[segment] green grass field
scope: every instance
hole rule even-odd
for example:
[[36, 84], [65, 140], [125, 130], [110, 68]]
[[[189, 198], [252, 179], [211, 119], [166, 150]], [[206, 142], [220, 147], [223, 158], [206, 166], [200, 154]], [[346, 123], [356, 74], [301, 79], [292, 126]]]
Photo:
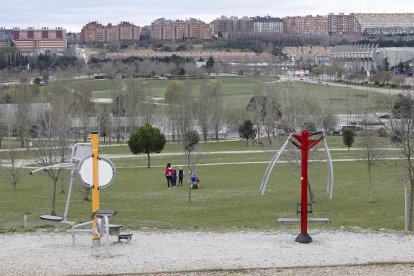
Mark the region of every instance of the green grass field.
[[[200, 143], [199, 150], [207, 153], [200, 162], [197, 172], [201, 180], [201, 189], [193, 191], [193, 202], [187, 202], [187, 188], [182, 186], [168, 191], [163, 173], [164, 164], [171, 162], [177, 167], [185, 163], [184, 156], [175, 154], [183, 152], [179, 143], [168, 143], [162, 152], [168, 155], [151, 156], [152, 168], [148, 169], [146, 157], [142, 155], [132, 156], [127, 145], [107, 146], [101, 142], [100, 153], [105, 154], [123, 154], [131, 157], [114, 159], [118, 174], [114, 185], [101, 193], [101, 208], [113, 208], [119, 212], [112, 221], [133, 229], [193, 229], [218, 231], [252, 229], [272, 229], [280, 227], [276, 222], [277, 217], [292, 217], [299, 197], [300, 175], [288, 162], [277, 165], [271, 177], [267, 192], [262, 197], [259, 193], [259, 184], [272, 154], [258, 147], [246, 146], [246, 141]], [[366, 164], [361, 161], [334, 162], [335, 176], [334, 199], [329, 201], [325, 195], [326, 173], [325, 162], [312, 164], [310, 173], [317, 198], [314, 208], [315, 216], [328, 217], [334, 222], [329, 226], [336, 229], [343, 227], [349, 229], [356, 227], [367, 229], [385, 229], [402, 230], [404, 223], [404, 192], [401, 177], [403, 173], [400, 167], [382, 165], [373, 169], [374, 203], [368, 203], [368, 176]], [[44, 228], [54, 229], [55, 225], [39, 220], [39, 215], [50, 213], [52, 182], [43, 172], [30, 176], [26, 169], [16, 191], [7, 182], [7, 168], [0, 168], [1, 183], [0, 188], [0, 232], [23, 231], [23, 214], [29, 211], [29, 230]], [[347, 103], [357, 106], [376, 106], [377, 96], [363, 91], [298, 82], [294, 82], [291, 87], [318, 99], [325, 105], [330, 105], [335, 113], [345, 113]], [[247, 77], [237, 78], [221, 78], [224, 104], [227, 108], [245, 106], [253, 95], [258, 82], [270, 82], [275, 80], [263, 78]], [[90, 220], [91, 202], [82, 200], [81, 187], [76, 184], [68, 219], [80, 222]], [[91, 83], [94, 97], [110, 97], [110, 80], [85, 80]], [[146, 80], [152, 88], [154, 96], [164, 97], [169, 82], [164, 80]], [[361, 157], [361, 151], [332, 150], [333, 159], [352, 159]], [[344, 149], [342, 136], [330, 136], [328, 140], [330, 147]], [[58, 193], [57, 213], [62, 216], [67, 193]], [[202, 80], [190, 80], [193, 86], [193, 93], [197, 97]], [[33, 158], [33, 153], [23, 150], [18, 152], [17, 158]], [[274, 144], [277, 150], [287, 137], [282, 135]], [[277, 92], [285, 89], [286, 83], [274, 83]], [[317, 152], [312, 156], [317, 160], [324, 160], [324, 152]], [[386, 151], [387, 157], [399, 157], [399, 151]], [[384, 145], [393, 147], [387, 138], [383, 138]], [[8, 154], [1, 150], [0, 156], [3, 160]], [[358, 136], [353, 146], [358, 148]], [[13, 140], [13, 147], [18, 147], [18, 142]], [[67, 191], [67, 179], [62, 190]], [[229, 151], [241, 151], [237, 153], [225, 153]], [[3, 149], [8, 142], [3, 140]]]
[[[379, 95], [377, 93], [351, 89], [351, 88], [334, 87], [303, 82], [291, 82], [291, 89], [297, 89], [321, 101], [323, 105], [330, 105], [334, 113], [346, 113], [346, 105], [348, 104], [361, 112], [365, 112], [366, 105], [378, 109], [377, 104]], [[221, 77], [222, 87], [223, 103], [226, 108], [230, 108], [246, 106], [250, 99], [254, 94], [258, 83], [271, 83], [276, 87], [276, 91], [281, 91], [286, 88], [287, 83], [274, 82], [276, 79], [260, 77]], [[93, 97], [98, 98], [111, 98], [111, 80], [82, 80], [77, 85], [79, 88], [81, 82], [90, 82]], [[152, 89], [153, 96], [164, 97], [168, 86], [171, 81], [165, 80], [150, 80], [136, 79], [137, 85], [143, 82], [147, 82]], [[187, 80], [192, 84], [194, 96], [198, 97], [202, 80], [197, 78], [196, 80]]]
[[[255, 229], [266, 230], [279, 228], [276, 219], [280, 217], [294, 217], [295, 204], [299, 199], [300, 176], [298, 171], [289, 164], [285, 163], [278, 164], [273, 172], [266, 192], [263, 196], [258, 193], [261, 179], [272, 154], [253, 147], [246, 147], [244, 142], [209, 143], [200, 145], [206, 152], [237, 150], [258, 150], [254, 153], [227, 153], [207, 154], [196, 169], [201, 181], [201, 188], [192, 192], [192, 203], [187, 201], [188, 188], [184, 186], [168, 190], [163, 172], [166, 163], [171, 161], [176, 168], [184, 163], [184, 156], [152, 156], [152, 168], [146, 168], [146, 158], [140, 155], [125, 159], [113, 159], [117, 169], [117, 179], [113, 186], [101, 192], [101, 208], [111, 208], [120, 212], [111, 221], [123, 224], [128, 228], [135, 229], [213, 230], [218, 231]], [[334, 199], [328, 200], [326, 194], [326, 163], [311, 164], [310, 173], [317, 200], [313, 207], [315, 217], [329, 217], [333, 221], [329, 227], [336, 229], [343, 227], [350, 229], [357, 227], [365, 229], [384, 229], [402, 230], [404, 223], [404, 191], [401, 178], [402, 172], [400, 168], [382, 165], [373, 169], [374, 203], [368, 203], [368, 177], [366, 164], [362, 162], [334, 162], [335, 176]], [[30, 176], [27, 170], [23, 173], [24, 178], [15, 191], [6, 182], [6, 169], [1, 168], [0, 175], [4, 179], [0, 188], [0, 232], [22, 231], [23, 214], [29, 211], [29, 230], [44, 228], [54, 229], [55, 225], [40, 220], [37, 216], [50, 213], [52, 183], [43, 172]], [[82, 200], [79, 183], [75, 187], [68, 219], [78, 222], [86, 221], [90, 218], [91, 202]], [[356, 158], [360, 151], [332, 151], [333, 158]], [[62, 216], [67, 193], [58, 193], [57, 213]], [[101, 153], [128, 153], [126, 148], [102, 146]], [[180, 144], [168, 144], [164, 152], [176, 153], [180, 151]], [[340, 146], [340, 137], [333, 136], [328, 138], [330, 144]], [[322, 159], [322, 153], [317, 153], [314, 158]], [[64, 187], [65, 192], [68, 186], [66, 180]]]

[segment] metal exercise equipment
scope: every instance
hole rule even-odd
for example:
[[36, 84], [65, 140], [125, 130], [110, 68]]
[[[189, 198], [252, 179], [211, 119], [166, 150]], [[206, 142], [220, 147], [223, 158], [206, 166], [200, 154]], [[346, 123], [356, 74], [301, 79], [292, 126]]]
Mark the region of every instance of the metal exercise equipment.
[[[65, 209], [64, 217], [45, 215], [40, 216], [41, 219], [69, 224], [73, 226], [69, 231], [72, 236], [73, 244], [75, 244], [75, 233], [88, 233], [92, 234], [92, 245], [95, 248], [100, 246], [100, 238], [105, 235], [105, 251], [107, 256], [109, 256], [109, 235], [118, 235], [118, 240], [123, 239], [131, 240], [132, 234], [124, 233], [120, 233], [120, 228], [124, 225], [109, 224], [109, 217], [115, 215], [116, 211], [109, 209], [100, 209], [99, 195], [99, 191], [112, 185], [115, 179], [116, 171], [114, 164], [108, 158], [99, 157], [99, 138], [97, 132], [92, 132], [92, 143], [81, 143], [75, 144], [72, 148], [71, 158], [69, 163], [61, 163], [36, 169], [30, 172], [32, 174], [39, 171], [47, 171], [52, 169], [71, 168], [69, 189]], [[92, 189], [92, 216], [91, 221], [78, 224], [67, 220], [67, 218], [73, 186], [73, 181], [75, 177], [75, 172], [77, 177], [84, 186]], [[84, 227], [92, 227], [88, 229]]]
[[91, 143], [77, 143], [72, 146], [71, 151], [71, 157], [69, 163], [60, 163], [44, 167], [39, 168], [31, 171], [30, 174], [42, 171], [46, 172], [50, 170], [57, 169], [70, 169], [70, 178], [68, 192], [66, 202], [65, 209], [63, 217], [58, 216], [44, 215], [39, 216], [41, 219], [73, 225], [75, 223], [72, 221], [68, 221], [68, 215], [73, 186], [75, 175], [76, 164], [81, 161], [85, 158], [91, 156], [92, 151], [91, 150]]
[[[268, 166], [264, 174], [259, 190], [263, 196], [266, 189], [272, 170], [290, 141], [297, 149], [301, 150], [301, 197], [300, 210], [296, 212], [301, 214], [300, 218], [279, 218], [278, 222], [282, 223], [287, 222], [301, 222], [301, 231], [295, 241], [302, 243], [309, 243], [313, 241], [308, 232], [307, 228], [308, 222], [322, 222], [326, 223], [331, 221], [327, 218], [308, 218], [308, 187], [309, 183], [308, 178], [308, 158], [309, 150], [311, 149], [322, 140], [324, 140], [324, 146], [327, 160], [328, 168], [327, 172], [328, 176], [327, 185], [327, 192], [329, 199], [332, 199], [333, 191], [334, 179], [333, 166], [331, 157], [326, 140], [326, 136], [324, 132], [318, 132], [310, 133], [306, 130], [302, 130], [301, 134], [291, 134], [279, 150], [275, 154]], [[309, 139], [318, 135], [320, 135], [314, 139]]]

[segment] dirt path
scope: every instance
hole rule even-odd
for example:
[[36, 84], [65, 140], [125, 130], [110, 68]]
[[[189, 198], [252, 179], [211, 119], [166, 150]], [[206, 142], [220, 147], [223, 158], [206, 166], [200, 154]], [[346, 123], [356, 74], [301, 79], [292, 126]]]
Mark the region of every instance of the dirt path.
[[[304, 275], [312, 274], [339, 275], [347, 274], [376, 275], [375, 271], [385, 271], [383, 275], [409, 275], [408, 271], [412, 271], [414, 259], [414, 235], [390, 232], [361, 232], [329, 231], [313, 236], [313, 242], [309, 244], [301, 244], [294, 242], [294, 236], [279, 232], [182, 232], [173, 230], [169, 232], [150, 231], [146, 232], [135, 232], [131, 243], [117, 243], [112, 236], [110, 252], [112, 257], [106, 258], [103, 246], [96, 250], [91, 247], [91, 237], [87, 235], [78, 236], [76, 245], [72, 246], [70, 234], [64, 233], [33, 233], [9, 235], [0, 235], [0, 243], [3, 247], [0, 251], [0, 275], [54, 275], [77, 274], [102, 274], [171, 273], [193, 275], [251, 274], [262, 275]], [[392, 263], [389, 265], [365, 266], [370, 263]], [[348, 266], [349, 264], [362, 266]]]

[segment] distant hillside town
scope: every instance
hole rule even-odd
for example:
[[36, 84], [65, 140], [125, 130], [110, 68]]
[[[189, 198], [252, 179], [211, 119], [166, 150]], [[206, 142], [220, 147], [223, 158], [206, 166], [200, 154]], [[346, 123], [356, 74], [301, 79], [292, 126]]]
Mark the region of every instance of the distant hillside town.
[[309, 45], [330, 46], [341, 44], [345, 41], [351, 43], [365, 39], [372, 40], [378, 37], [386, 41], [396, 37], [400, 40], [413, 40], [414, 34], [414, 13], [367, 13], [335, 14], [331, 13], [326, 15], [289, 16], [282, 18], [267, 16], [244, 17], [222, 16], [209, 23], [204, 22], [198, 19], [190, 18], [185, 20], [160, 18], [155, 20], [148, 26], [140, 26], [123, 21], [116, 25], [109, 24], [105, 25], [95, 21], [85, 24], [80, 33], [67, 32], [63, 27], [52, 28], [44, 27], [37, 29], [30, 27], [26, 28], [14, 27], [10, 28], [0, 27], [0, 47], [14, 45], [20, 51], [24, 53], [32, 53], [48, 51], [57, 52], [64, 52], [67, 44], [82, 43], [86, 44], [101, 43], [120, 43], [128, 45], [135, 44], [145, 41], [209, 41], [217, 39], [230, 40], [255, 40], [271, 42], [276, 42], [283, 46], [301, 46], [300, 44]]

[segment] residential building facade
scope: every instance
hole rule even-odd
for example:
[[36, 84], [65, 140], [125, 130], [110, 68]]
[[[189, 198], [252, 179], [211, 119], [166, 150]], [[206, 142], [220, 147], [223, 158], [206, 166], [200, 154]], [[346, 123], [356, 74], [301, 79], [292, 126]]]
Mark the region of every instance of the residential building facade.
[[50, 29], [46, 27], [42, 27], [41, 29], [37, 29], [30, 27], [26, 29], [21, 29], [17, 27], [12, 28], [13, 36], [13, 41], [15, 45], [20, 51], [25, 53], [49, 51], [56, 52], [62, 52], [66, 50], [67, 46], [67, 41], [66, 30], [60, 27], [54, 29]]
[[295, 34], [328, 34], [328, 16], [322, 16], [318, 15], [316, 16], [308, 15], [306, 16], [292, 16], [283, 18], [284, 24], [284, 29], [286, 33]]
[[361, 26], [362, 32], [369, 34], [401, 34], [410, 34], [414, 33], [414, 13], [354, 13], [354, 15]]
[[128, 22], [123, 21], [117, 25], [108, 24], [106, 26], [95, 21], [87, 24], [82, 28], [81, 35], [82, 42], [86, 43], [101, 42], [105, 43], [117, 41], [118, 42], [130, 43], [134, 43], [140, 40], [141, 28], [135, 25]]
[[328, 32], [334, 33], [339, 32], [361, 32], [361, 26], [357, 20], [354, 14], [346, 15], [342, 13], [336, 15], [333, 13], [329, 13], [328, 18]]
[[252, 19], [253, 21], [253, 31], [259, 33], [283, 33], [283, 20], [279, 18], [267, 16], [265, 17], [261, 17], [257, 16]]
[[238, 17], [229, 17], [222, 15], [221, 17], [216, 19], [212, 21], [210, 25], [212, 30], [212, 34], [218, 36], [220, 32], [221, 35], [226, 34], [234, 32], [235, 28], [236, 24], [237, 26]]
[[194, 40], [207, 40], [211, 39], [212, 33], [210, 25], [202, 21], [197, 19], [191, 18], [187, 20], [173, 20], [162, 18], [152, 21], [150, 28], [151, 35], [151, 39], [156, 40], [187, 40], [185, 39]]
[[12, 40], [13, 40], [13, 30], [4, 28], [5, 27], [0, 27], [0, 47], [5, 47], [10, 45]]

